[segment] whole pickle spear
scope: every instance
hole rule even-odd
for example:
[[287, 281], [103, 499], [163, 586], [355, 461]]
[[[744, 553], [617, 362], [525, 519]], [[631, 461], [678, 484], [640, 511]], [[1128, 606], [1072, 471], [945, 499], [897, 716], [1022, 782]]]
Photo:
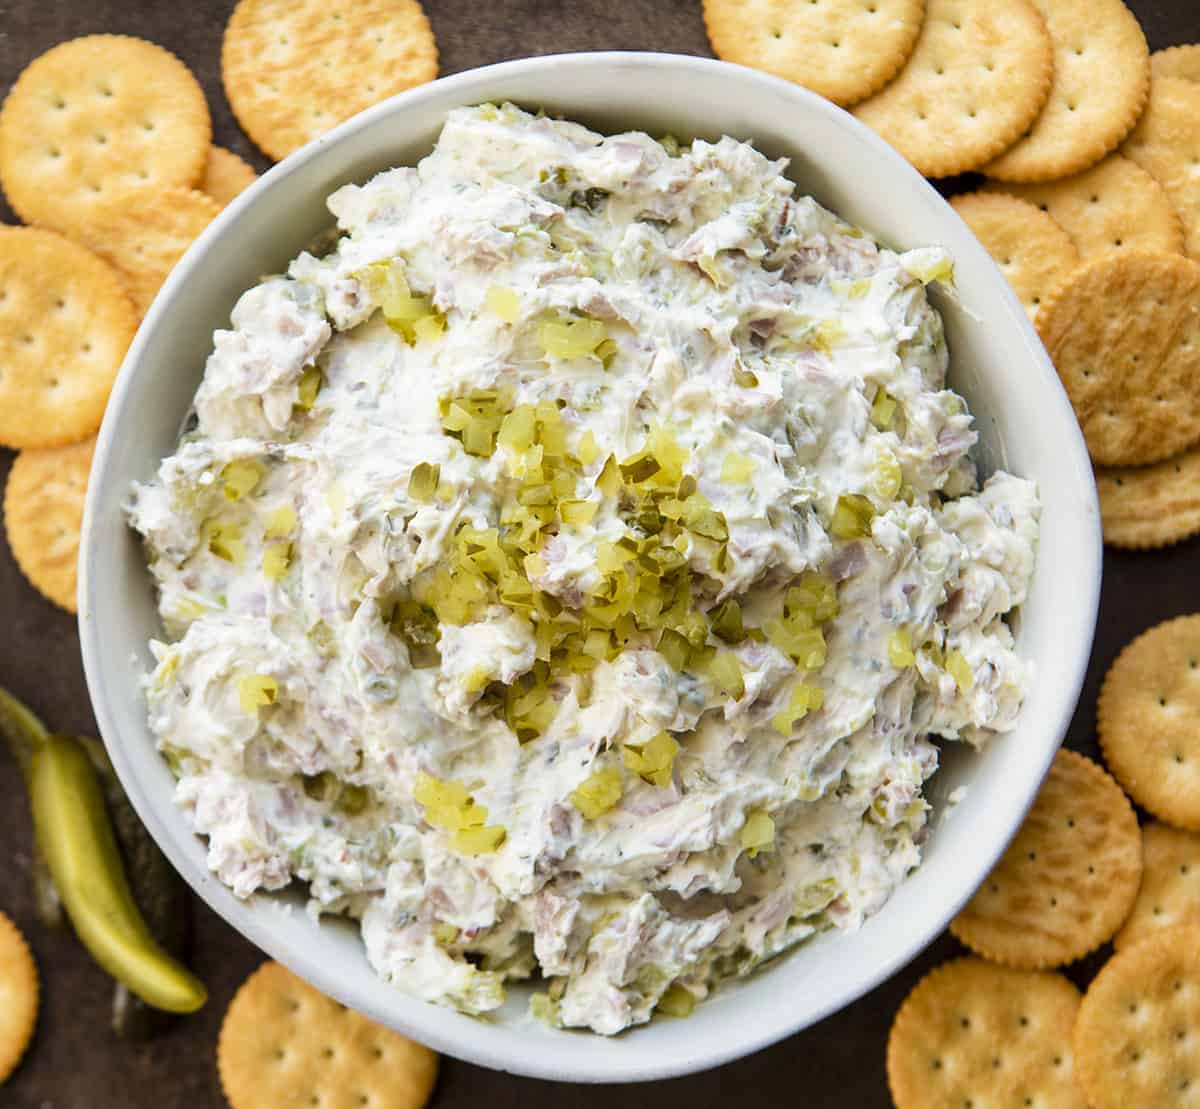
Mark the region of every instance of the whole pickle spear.
[[149, 1005], [171, 1012], [194, 1012], [208, 999], [204, 985], [157, 943], [137, 907], [127, 880], [95, 769], [81, 744], [67, 736], [50, 736], [34, 751], [31, 769], [31, 795], [36, 836], [76, 934], [101, 967]]
[[[33, 754], [45, 740], [48, 733], [41, 720], [13, 695], [0, 687], [0, 735], [4, 740], [20, 770], [28, 790], [30, 785]], [[31, 874], [37, 918], [43, 925], [56, 928], [61, 927], [63, 920], [62, 904], [39, 845], [35, 840], [32, 851]]]

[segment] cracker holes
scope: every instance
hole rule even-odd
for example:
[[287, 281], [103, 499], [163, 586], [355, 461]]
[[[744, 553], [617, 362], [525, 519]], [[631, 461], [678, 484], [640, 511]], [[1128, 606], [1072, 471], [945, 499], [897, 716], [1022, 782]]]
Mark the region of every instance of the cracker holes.
[[934, 1071], [938, 1071], [942, 1070], [943, 1064], [942, 1060], [939, 1058], [934, 1058], [931, 1063], [931, 1066]]
[[81, 352], [85, 354], [91, 354], [93, 350], [93, 344], [90, 342], [84, 342], [81, 346]]
[[112, 88], [107, 85], [100, 85], [96, 87], [102, 98], [112, 98], [114, 94]]

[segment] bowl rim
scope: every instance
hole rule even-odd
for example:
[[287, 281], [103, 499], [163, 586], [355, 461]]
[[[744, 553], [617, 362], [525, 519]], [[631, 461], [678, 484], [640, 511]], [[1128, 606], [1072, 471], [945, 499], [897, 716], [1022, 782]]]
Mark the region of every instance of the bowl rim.
[[[312, 954], [279, 939], [262, 914], [253, 914], [203, 868], [178, 850], [163, 811], [178, 812], [171, 797], [157, 798], [143, 792], [121, 741], [112, 699], [119, 687], [105, 683], [111, 665], [94, 612], [101, 583], [94, 569], [97, 557], [98, 501], [114, 447], [117, 413], [123, 410], [153, 333], [161, 326], [210, 248], [244, 209], [326, 151], [379, 121], [461, 89], [460, 103], [471, 103], [470, 90], [494, 80], [567, 67], [693, 70], [697, 75], [735, 72], [738, 81], [799, 100], [808, 108], [835, 117], [874, 150], [881, 167], [897, 175], [897, 183], [941, 199], [939, 194], [901, 155], [851, 115], [811, 91], [761, 71], [706, 57], [642, 51], [593, 51], [545, 55], [472, 68], [403, 92], [359, 113], [272, 166], [218, 215], [175, 266], [147, 313], [121, 365], [98, 437], [85, 506], [79, 559], [78, 624], [86, 682], [99, 729], [133, 805], [167, 857], [204, 903], [257, 947], [333, 997], [447, 1054], [490, 1068], [543, 1079], [597, 1083], [659, 1080], [715, 1067], [764, 1048], [848, 1006], [913, 960], [941, 933], [1004, 851], [1037, 793], [1032, 788], [1011, 828], [976, 859], [974, 879], [964, 895], [944, 901], [906, 951], [880, 962], [848, 988], [832, 993], [802, 1017], [763, 1028], [729, 1027], [720, 1039], [707, 1038], [671, 1055], [628, 1054], [616, 1065], [610, 1057], [589, 1062], [587, 1050], [573, 1054], [569, 1063], [535, 1047], [513, 1056], [513, 1040], [494, 1040], [475, 1022], [462, 1027], [480, 1029], [474, 1036], [418, 1017], [432, 1007], [398, 991], [397, 1010], [413, 1004], [413, 1015], [379, 1008], [362, 999]], [[1041, 758], [1037, 782], [1046, 773], [1071, 720], [1086, 673], [1099, 605], [1102, 545], [1094, 484], [1090, 490], [1092, 535], [1080, 537], [1084, 563], [1074, 567], [1074, 588], [1087, 630], [1058, 695], [1054, 717], [1038, 727], [1058, 737]], [[1055, 383], [1058, 379], [1025, 312], [1017, 310], [1030, 356]], [[1082, 436], [1076, 427], [1062, 448], [1086, 459]], [[945, 218], [966, 227], [945, 201]], [[1054, 403], [1072, 412], [1062, 391]], [[1006, 289], [1008, 300], [1019, 308], [1014, 294]]]

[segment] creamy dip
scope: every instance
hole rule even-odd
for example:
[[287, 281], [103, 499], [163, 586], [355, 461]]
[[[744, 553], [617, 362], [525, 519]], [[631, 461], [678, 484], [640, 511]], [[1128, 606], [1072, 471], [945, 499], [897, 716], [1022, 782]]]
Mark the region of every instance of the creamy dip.
[[683, 1016], [723, 978], [741, 975], [816, 932], [856, 928], [918, 863], [929, 810], [921, 790], [938, 765], [937, 738], [979, 744], [1013, 727], [1030, 675], [1004, 619], [1024, 599], [1036, 552], [1038, 500], [1032, 483], [998, 472], [980, 486], [968, 452], [977, 438], [964, 400], [944, 385], [948, 349], [924, 285], [952, 272], [939, 247], [895, 253], [795, 190], [780, 163], [731, 138], [683, 145], [637, 133], [608, 136], [505, 106], [452, 111], [430, 156], [329, 197], [342, 238], [323, 258], [305, 253], [239, 298], [229, 331], [217, 331], [188, 430], [153, 480], [133, 489], [128, 516], [147, 543], [165, 634], [146, 684], [149, 718], [213, 872], [240, 896], [307, 882], [311, 911], [356, 917], [375, 971], [412, 995], [478, 1014], [501, 1005], [507, 981], [541, 977], [533, 1012], [550, 1022], [612, 1034], [662, 1011]]

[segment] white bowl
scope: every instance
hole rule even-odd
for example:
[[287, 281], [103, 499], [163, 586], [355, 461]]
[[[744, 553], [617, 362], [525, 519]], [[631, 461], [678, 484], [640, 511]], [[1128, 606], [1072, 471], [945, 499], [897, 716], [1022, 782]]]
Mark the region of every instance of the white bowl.
[[[176, 267], [146, 317], [120, 372], [99, 438], [85, 515], [79, 596], [80, 630], [87, 680], [99, 725], [131, 801], [164, 851], [205, 902], [253, 942], [336, 999], [438, 1050], [485, 1066], [550, 1079], [595, 1082], [658, 1079], [718, 1065], [792, 1034], [846, 1005], [907, 963], [937, 935], [982, 880], [1017, 828], [1064, 734], [1078, 696], [1093, 634], [1100, 582], [1099, 519], [1091, 469], [1070, 405], [1034, 331], [999, 271], [946, 203], [905, 161], [853, 117], [798, 86], [741, 67], [698, 58], [656, 54], [606, 53], [536, 58], [466, 72], [402, 94], [359, 115], [273, 168], [222, 213]], [[688, 1020], [661, 1020], [615, 1038], [551, 1030], [526, 1017], [526, 991], [513, 988], [508, 1004], [489, 1020], [477, 1020], [409, 998], [371, 973], [355, 928], [341, 921], [310, 922], [297, 896], [238, 899], [205, 869], [205, 848], [172, 802], [172, 778], [148, 731], [138, 679], [149, 664], [147, 640], [160, 632], [153, 591], [140, 546], [123, 522], [121, 506], [133, 479], [147, 479], [173, 447], [217, 328], [225, 326], [236, 297], [265, 273], [278, 270], [330, 222], [323, 202], [332, 189], [395, 165], [412, 165], [430, 149], [449, 108], [506, 99], [601, 128], [749, 139], [770, 155], [788, 155], [799, 188], [896, 248], [942, 243], [956, 256], [959, 303], [939, 295], [952, 356], [951, 382], [970, 402], [981, 436], [979, 457], [985, 471], [1000, 465], [1038, 481], [1044, 506], [1039, 560], [1031, 592], [1017, 623], [1019, 650], [1038, 670], [1015, 733], [994, 740], [982, 754], [949, 748], [930, 790], [936, 813], [923, 864], [858, 934], [825, 934], [744, 982], [723, 987]], [[957, 786], [969, 787], [964, 802], [950, 807], [945, 799]]]

